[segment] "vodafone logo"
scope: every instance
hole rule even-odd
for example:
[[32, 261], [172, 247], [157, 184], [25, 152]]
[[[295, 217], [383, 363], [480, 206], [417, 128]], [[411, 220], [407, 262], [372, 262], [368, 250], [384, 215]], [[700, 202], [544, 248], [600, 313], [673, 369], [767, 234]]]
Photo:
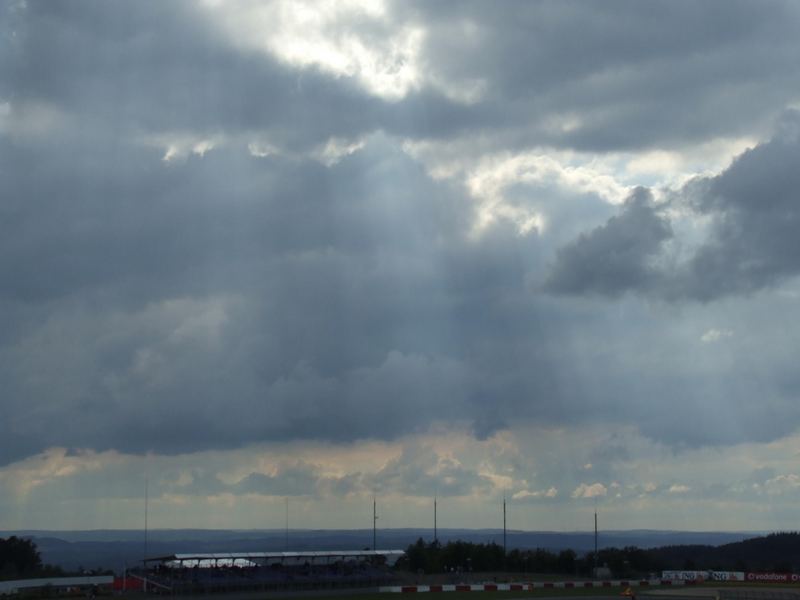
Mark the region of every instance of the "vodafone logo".
[[778, 582], [783, 583], [791, 582], [795, 583], [800, 582], [800, 575], [781, 573], [747, 573], [746, 576], [747, 581], [757, 582], [772, 583]]

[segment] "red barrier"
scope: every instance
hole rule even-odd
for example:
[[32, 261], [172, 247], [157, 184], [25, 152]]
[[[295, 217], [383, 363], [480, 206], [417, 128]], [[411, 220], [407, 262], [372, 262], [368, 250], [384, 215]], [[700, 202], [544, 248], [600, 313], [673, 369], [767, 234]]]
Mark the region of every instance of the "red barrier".
[[143, 582], [141, 579], [129, 577], [126, 578], [115, 576], [113, 583], [113, 591], [143, 591]]
[[443, 587], [440, 585], [431, 585], [429, 589], [430, 589], [431, 592], [441, 592], [443, 591]]

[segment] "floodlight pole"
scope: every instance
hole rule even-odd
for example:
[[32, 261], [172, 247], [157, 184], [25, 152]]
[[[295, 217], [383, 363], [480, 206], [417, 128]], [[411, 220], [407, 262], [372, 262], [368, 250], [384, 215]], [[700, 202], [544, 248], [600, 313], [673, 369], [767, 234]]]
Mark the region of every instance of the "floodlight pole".
[[597, 578], [598, 556], [598, 532], [597, 509], [597, 503], [595, 498], [594, 524], [594, 562], [595, 572], [594, 574]]
[[146, 475], [145, 480], [145, 485], [144, 528], [144, 546], [143, 569], [143, 591], [147, 593], [147, 570], [148, 538], [148, 478]]
[[378, 518], [376, 511], [376, 499], [373, 495], [373, 551], [377, 551], [376, 540], [376, 526]]
[[[148, 479], [146, 476], [145, 481], [145, 486], [144, 509], [144, 555], [143, 557], [146, 562], [148, 551]], [[146, 566], [146, 563], [143, 564]]]
[[505, 559], [507, 546], [506, 543], [506, 499], [504, 494], [503, 499], [503, 543], [504, 557]]
[[435, 495], [434, 500], [434, 543], [438, 543], [437, 521], [437, 499]]

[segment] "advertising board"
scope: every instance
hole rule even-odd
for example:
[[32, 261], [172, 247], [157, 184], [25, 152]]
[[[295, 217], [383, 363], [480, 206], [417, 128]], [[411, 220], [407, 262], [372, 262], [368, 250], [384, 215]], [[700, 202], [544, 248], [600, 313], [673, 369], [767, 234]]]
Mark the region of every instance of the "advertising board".
[[745, 581], [745, 574], [746, 573], [742, 572], [711, 571], [710, 574], [710, 579], [714, 581]]
[[756, 583], [800, 583], [800, 575], [785, 573], [763, 572], [749, 572], [745, 574], [746, 581]]
[[678, 571], [662, 571], [662, 579], [674, 580], [693, 581], [703, 581], [709, 578], [710, 572], [706, 571], [688, 570], [682, 570]]

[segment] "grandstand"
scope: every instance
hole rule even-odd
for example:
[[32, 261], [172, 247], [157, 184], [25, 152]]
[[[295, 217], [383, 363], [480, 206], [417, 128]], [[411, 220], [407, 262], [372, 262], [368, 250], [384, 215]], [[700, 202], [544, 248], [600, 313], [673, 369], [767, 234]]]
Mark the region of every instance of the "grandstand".
[[264, 552], [175, 554], [144, 559], [144, 568], [130, 571], [129, 576], [142, 581], [149, 591], [174, 594], [245, 591], [325, 589], [332, 588], [377, 587], [392, 582], [391, 568], [405, 552], [401, 550], [364, 550], [360, 551]]

